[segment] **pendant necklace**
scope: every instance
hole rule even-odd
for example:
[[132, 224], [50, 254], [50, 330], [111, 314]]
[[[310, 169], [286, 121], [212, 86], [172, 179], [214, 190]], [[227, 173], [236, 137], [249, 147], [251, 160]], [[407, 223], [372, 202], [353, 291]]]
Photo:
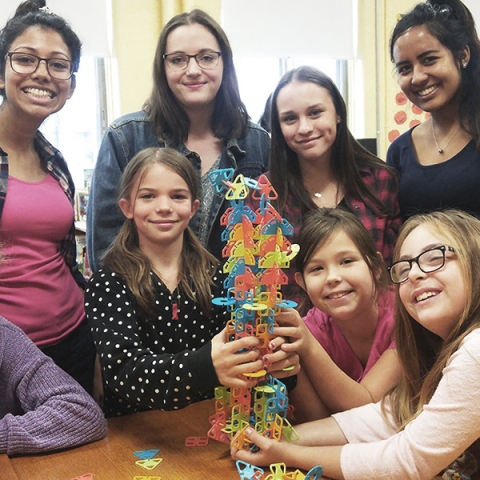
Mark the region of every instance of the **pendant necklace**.
[[322, 196], [323, 195], [319, 192], [314, 192], [314, 196], [317, 198], [321, 198]]
[[435, 144], [439, 154], [443, 154], [446, 148], [456, 135], [460, 128], [460, 124], [457, 128], [453, 134], [444, 146], [443, 149], [439, 147], [435, 133], [433, 118], [431, 123], [432, 125], [432, 131]]

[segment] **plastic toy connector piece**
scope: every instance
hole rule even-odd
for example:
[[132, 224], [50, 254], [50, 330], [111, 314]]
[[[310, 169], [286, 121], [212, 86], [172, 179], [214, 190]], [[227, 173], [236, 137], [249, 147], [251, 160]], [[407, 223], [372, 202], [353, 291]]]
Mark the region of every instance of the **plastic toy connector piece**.
[[133, 452], [133, 454], [143, 460], [149, 460], [153, 458], [158, 452], [159, 454], [159, 449], [151, 449], [153, 450], [137, 451]]
[[277, 193], [271, 184], [268, 178], [265, 174], [261, 174], [257, 181], [257, 190], [254, 190], [252, 194], [252, 198], [256, 200], [260, 200], [263, 194], [266, 200], [274, 200], [278, 198], [278, 194]]
[[229, 188], [225, 196], [226, 200], [242, 200], [246, 198], [249, 193], [249, 189], [245, 182], [245, 177], [241, 174], [236, 177], [234, 181], [229, 183]]
[[247, 463], [239, 460], [236, 460], [236, 466], [241, 480], [259, 480], [263, 478], [264, 470], [256, 466]]
[[309, 471], [305, 477], [305, 480], [320, 480], [323, 474], [323, 468], [320, 466], [316, 466]]
[[271, 474], [267, 476], [265, 480], [283, 480], [284, 476], [286, 473], [286, 467], [285, 463], [278, 463], [274, 464], [271, 464], [269, 468], [270, 468]]
[[229, 183], [233, 177], [234, 171], [233, 167], [226, 169], [221, 169], [210, 172], [208, 174], [209, 179], [213, 187], [216, 194], [220, 194], [225, 191], [229, 187]]

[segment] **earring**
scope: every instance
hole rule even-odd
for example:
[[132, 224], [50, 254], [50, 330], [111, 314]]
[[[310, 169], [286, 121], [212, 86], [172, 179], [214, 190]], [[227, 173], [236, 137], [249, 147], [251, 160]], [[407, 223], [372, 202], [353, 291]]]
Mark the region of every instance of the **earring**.
[[465, 60], [462, 64], [462, 67], [465, 69], [467, 66], [468, 65], [466, 61]]

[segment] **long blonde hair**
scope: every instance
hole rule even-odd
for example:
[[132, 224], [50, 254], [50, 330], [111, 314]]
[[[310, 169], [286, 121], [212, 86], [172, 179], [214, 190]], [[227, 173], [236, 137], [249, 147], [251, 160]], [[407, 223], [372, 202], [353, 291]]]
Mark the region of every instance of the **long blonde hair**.
[[407, 236], [420, 225], [428, 225], [451, 246], [454, 248], [464, 277], [467, 299], [464, 310], [449, 335], [444, 340], [427, 330], [411, 317], [399, 298], [398, 287], [396, 297], [396, 335], [397, 351], [404, 371], [401, 381], [387, 396], [390, 404], [393, 416], [400, 431], [421, 413], [425, 404], [430, 401], [441, 379], [443, 370], [452, 354], [457, 350], [465, 337], [475, 329], [480, 327], [480, 275], [476, 272], [480, 272], [480, 221], [467, 213], [455, 210], [417, 215], [408, 219], [400, 233], [394, 253], [394, 262], [399, 258], [401, 248]]
[[[142, 316], [147, 319], [152, 316], [155, 299], [151, 277], [151, 262], [140, 248], [137, 229], [133, 219], [127, 219], [113, 242], [104, 257], [104, 264], [113, 271], [123, 277], [136, 299]], [[212, 279], [219, 262], [201, 244], [191, 229], [187, 227], [184, 232], [180, 269], [178, 281], [179, 285], [185, 292], [188, 297], [199, 304], [204, 315], [210, 314], [211, 309], [211, 287], [213, 283]], [[198, 179], [193, 166], [186, 157], [172, 149], [151, 147], [143, 150], [136, 154], [128, 164], [122, 176], [120, 187], [119, 199], [130, 199], [137, 179], [141, 180], [152, 165], [161, 164], [178, 174], [186, 182], [192, 197], [192, 202], [198, 198]]]

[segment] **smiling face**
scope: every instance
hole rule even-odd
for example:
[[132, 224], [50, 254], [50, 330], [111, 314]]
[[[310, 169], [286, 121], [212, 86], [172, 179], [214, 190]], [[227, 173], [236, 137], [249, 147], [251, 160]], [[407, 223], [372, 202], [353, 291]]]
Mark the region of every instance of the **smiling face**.
[[320, 247], [316, 251], [309, 260], [304, 269], [303, 275], [297, 272], [295, 277], [297, 281], [306, 291], [315, 307], [329, 315], [335, 320], [340, 322], [361, 321], [362, 317], [370, 317], [376, 307], [374, 279], [368, 266], [354, 242], [343, 230], [338, 230]]
[[[5, 88], [5, 99], [3, 107], [10, 109], [15, 113], [33, 118], [40, 123], [50, 115], [60, 110], [73, 93], [74, 89], [73, 79], [59, 80], [51, 77], [47, 70], [46, 62], [40, 62], [36, 72], [29, 74], [20, 74], [13, 71], [9, 60], [7, 59], [4, 78], [0, 78], [0, 88]], [[67, 60], [71, 60], [69, 49], [60, 35], [54, 30], [37, 27], [30, 27], [15, 39], [9, 48], [9, 52], [30, 53], [42, 58], [63, 58]]]
[[339, 120], [332, 98], [326, 89], [314, 83], [293, 81], [280, 90], [277, 99], [278, 116], [281, 130], [287, 145], [297, 154], [299, 162], [315, 162], [322, 158], [330, 159], [331, 149], [337, 135], [337, 124]]
[[[393, 56], [397, 70], [399, 86], [411, 102], [427, 112], [436, 112], [452, 104], [458, 103], [457, 93], [461, 84], [461, 69], [460, 65], [453, 56], [452, 52], [430, 33], [425, 26], [417, 26], [408, 30], [396, 40], [393, 49]], [[469, 63], [469, 52], [468, 48], [461, 54], [461, 61]]]
[[[399, 285], [399, 293], [401, 300], [407, 311], [414, 319], [427, 329], [444, 339], [448, 336], [454, 326], [458, 321], [467, 303], [467, 289], [460, 263], [455, 253], [447, 251], [445, 264], [441, 269], [427, 274], [421, 271], [414, 261], [407, 281]], [[422, 224], [413, 230], [406, 238], [400, 250], [400, 259], [412, 259], [424, 251], [435, 246], [448, 245], [447, 240], [440, 235], [429, 224]]]
[[130, 199], [121, 199], [119, 205], [126, 218], [134, 220], [137, 229], [140, 247], [146, 255], [153, 254], [160, 248], [169, 247], [175, 245], [181, 247], [183, 243], [183, 233], [192, 217], [198, 209], [199, 201], [193, 199], [187, 184], [180, 175], [160, 163], [156, 163], [147, 168], [142, 178], [136, 180]]
[[[220, 56], [218, 65], [210, 69], [204, 69], [200, 68], [194, 58], [190, 58], [186, 69], [177, 71], [165, 64], [165, 71], [168, 84], [175, 97], [186, 111], [206, 108], [213, 109], [214, 101], [222, 82], [223, 74], [223, 66], [222, 57]], [[210, 51], [221, 52], [220, 47], [214, 35], [205, 27], [199, 24], [183, 25], [171, 31], [167, 38], [165, 54], [180, 53], [195, 55], [202, 52]]]

